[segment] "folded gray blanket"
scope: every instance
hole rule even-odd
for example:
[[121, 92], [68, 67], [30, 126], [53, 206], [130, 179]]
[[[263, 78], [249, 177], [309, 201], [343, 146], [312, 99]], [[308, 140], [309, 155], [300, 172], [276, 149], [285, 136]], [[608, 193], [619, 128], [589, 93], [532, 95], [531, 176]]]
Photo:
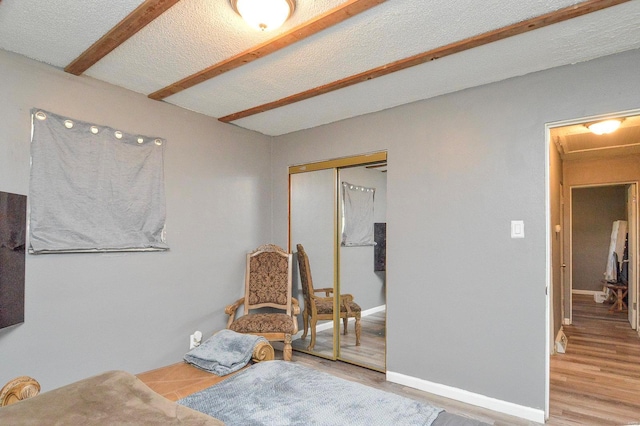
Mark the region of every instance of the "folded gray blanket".
[[234, 331], [225, 329], [218, 332], [199, 346], [188, 352], [184, 357], [185, 362], [204, 370], [220, 376], [227, 375], [240, 369], [248, 363], [252, 356], [255, 345], [261, 341], [267, 341], [264, 337], [248, 334], [238, 333]]

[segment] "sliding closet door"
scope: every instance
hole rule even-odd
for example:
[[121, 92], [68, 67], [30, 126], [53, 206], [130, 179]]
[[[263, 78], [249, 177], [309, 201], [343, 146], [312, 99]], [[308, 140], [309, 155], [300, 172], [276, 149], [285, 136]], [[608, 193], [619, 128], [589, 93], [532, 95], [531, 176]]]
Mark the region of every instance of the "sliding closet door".
[[[290, 175], [290, 245], [294, 258], [293, 294], [300, 302], [301, 309], [304, 309], [304, 300], [299, 273], [297, 258], [297, 245], [302, 244], [309, 259], [314, 288], [334, 288], [335, 230], [335, 178], [335, 169], [326, 169]], [[307, 349], [311, 341], [311, 332], [309, 331], [305, 339], [301, 339], [301, 333], [295, 336], [292, 345], [294, 349], [312, 353], [335, 360], [334, 345], [333, 320], [319, 320], [316, 326], [316, 341], [312, 350]], [[304, 325], [301, 314], [299, 318], [299, 328], [304, 333]]]
[[[386, 201], [387, 166], [385, 162], [376, 164], [344, 168], [339, 169], [339, 217], [340, 221], [339, 270], [339, 294], [353, 296], [353, 300], [361, 310], [361, 328], [360, 345], [356, 345], [356, 318], [348, 318], [347, 333], [344, 335], [344, 324], [341, 324], [341, 332], [338, 337], [338, 359], [385, 372], [386, 336]], [[349, 220], [359, 222], [349, 227]], [[349, 232], [355, 232], [360, 235], [348, 235]]]
[[[384, 266], [376, 266], [375, 247], [372, 243], [361, 246], [342, 247], [342, 181], [372, 187], [377, 190], [373, 214], [364, 221], [373, 229], [375, 221], [384, 230], [386, 222], [386, 151], [289, 167], [290, 188], [289, 247], [294, 256], [293, 291], [304, 312], [305, 304], [299, 270], [297, 245], [301, 243], [308, 258], [313, 285], [315, 289], [327, 288], [332, 290], [333, 304], [333, 319], [331, 319], [331, 308], [321, 307], [327, 318], [319, 319], [315, 327], [316, 337], [314, 346], [310, 349], [312, 324], [303, 340], [304, 327], [303, 312], [299, 318], [299, 333], [293, 338], [292, 345], [294, 349], [331, 359], [339, 359], [382, 371], [385, 369], [386, 280]], [[370, 325], [362, 328], [360, 345], [355, 344], [355, 317], [348, 318], [348, 333], [344, 337], [344, 322], [339, 316], [337, 297], [342, 281], [343, 293], [352, 295], [359, 308], [368, 317], [360, 323]], [[327, 297], [324, 293], [315, 292], [316, 296]]]

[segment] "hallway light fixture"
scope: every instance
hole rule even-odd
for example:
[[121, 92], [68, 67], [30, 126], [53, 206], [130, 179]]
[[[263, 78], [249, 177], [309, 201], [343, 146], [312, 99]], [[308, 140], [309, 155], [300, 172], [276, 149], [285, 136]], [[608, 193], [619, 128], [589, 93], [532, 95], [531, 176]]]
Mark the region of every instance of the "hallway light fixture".
[[617, 130], [620, 126], [623, 120], [624, 119], [610, 119], [596, 122], [585, 125], [591, 132], [597, 135], [609, 134]]
[[231, 7], [251, 26], [262, 31], [270, 31], [279, 28], [291, 15], [295, 9], [295, 0], [230, 0]]

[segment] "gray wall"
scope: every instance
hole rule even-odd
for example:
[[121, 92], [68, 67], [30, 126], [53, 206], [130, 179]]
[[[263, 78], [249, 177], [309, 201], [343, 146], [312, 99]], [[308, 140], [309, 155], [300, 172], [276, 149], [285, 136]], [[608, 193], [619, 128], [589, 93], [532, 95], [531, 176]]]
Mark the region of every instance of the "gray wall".
[[[287, 233], [287, 165], [295, 164], [388, 149], [387, 199], [387, 370], [542, 410], [545, 404], [546, 334], [546, 233], [547, 219], [545, 169], [545, 123], [640, 107], [640, 50], [533, 74], [279, 137], [275, 140], [273, 153], [274, 239], [284, 244]], [[526, 239], [510, 239], [510, 220], [524, 220]]]
[[589, 188], [574, 188], [571, 193], [572, 215], [572, 256], [573, 290], [601, 291], [603, 286], [604, 273], [607, 263], [613, 222], [617, 220], [627, 220], [626, 201], [626, 186], [605, 186]]
[[20, 375], [30, 375], [38, 379], [46, 390], [110, 369], [122, 369], [137, 373], [180, 361], [187, 349], [189, 334], [199, 328], [206, 337], [225, 325], [224, 307], [242, 294], [245, 252], [271, 240], [270, 138], [159, 102], [151, 101], [144, 96], [84, 77], [76, 77], [16, 55], [0, 50], [0, 190], [27, 195], [29, 179], [30, 109], [35, 106], [74, 118], [107, 125], [131, 132], [167, 138], [165, 169], [167, 212], [167, 237], [171, 250], [165, 253], [77, 254], [26, 255], [26, 316], [23, 324], [0, 331], [0, 384]]

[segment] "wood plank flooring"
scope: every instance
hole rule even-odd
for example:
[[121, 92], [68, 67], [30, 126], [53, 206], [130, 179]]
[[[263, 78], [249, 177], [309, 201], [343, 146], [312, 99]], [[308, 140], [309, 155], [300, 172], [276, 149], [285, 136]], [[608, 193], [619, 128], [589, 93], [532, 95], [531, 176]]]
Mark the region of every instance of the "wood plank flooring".
[[[596, 304], [591, 296], [575, 295], [574, 301], [573, 325], [564, 327], [568, 342], [565, 354], [558, 354], [551, 357], [550, 386], [550, 417], [547, 424], [560, 426], [571, 425], [617, 425], [640, 424], [640, 338], [627, 322], [625, 313], [609, 313], [609, 304]], [[441, 407], [449, 412], [495, 425], [531, 425], [535, 423], [445, 398], [386, 381], [384, 373], [343, 362], [330, 360], [295, 351], [293, 355], [293, 361], [340, 377]], [[224, 379], [213, 376], [182, 363], [138, 375], [140, 379], [157, 392], [170, 399], [175, 400], [203, 389]], [[277, 349], [276, 358], [281, 360], [282, 354]]]
[[[361, 345], [356, 347], [355, 330], [355, 320], [350, 318], [348, 324], [348, 334], [344, 335], [341, 321], [340, 348], [338, 358], [369, 368], [385, 372], [385, 362], [386, 352], [385, 348], [386, 336], [386, 311], [380, 311], [361, 318]], [[333, 329], [317, 331], [316, 342], [313, 352], [330, 358], [333, 358]], [[311, 338], [309, 332], [305, 340], [295, 339], [292, 343], [294, 350], [305, 352]]]
[[568, 339], [566, 354], [558, 354], [551, 357], [550, 393], [550, 425], [619, 425], [640, 423], [640, 339], [636, 331], [632, 330], [627, 320], [627, 313], [609, 312], [610, 304], [597, 304], [590, 295], [573, 295], [573, 325], [563, 327]]
[[385, 360], [386, 354], [385, 346], [386, 340], [386, 311], [381, 311], [361, 318], [361, 345], [356, 347], [356, 341], [354, 327], [350, 321], [349, 334], [340, 336], [340, 347], [339, 358], [348, 361], [382, 371], [385, 371], [386, 364]]
[[172, 401], [175, 401], [207, 388], [233, 375], [220, 377], [183, 362], [170, 365], [136, 375], [140, 380], [157, 393]]

